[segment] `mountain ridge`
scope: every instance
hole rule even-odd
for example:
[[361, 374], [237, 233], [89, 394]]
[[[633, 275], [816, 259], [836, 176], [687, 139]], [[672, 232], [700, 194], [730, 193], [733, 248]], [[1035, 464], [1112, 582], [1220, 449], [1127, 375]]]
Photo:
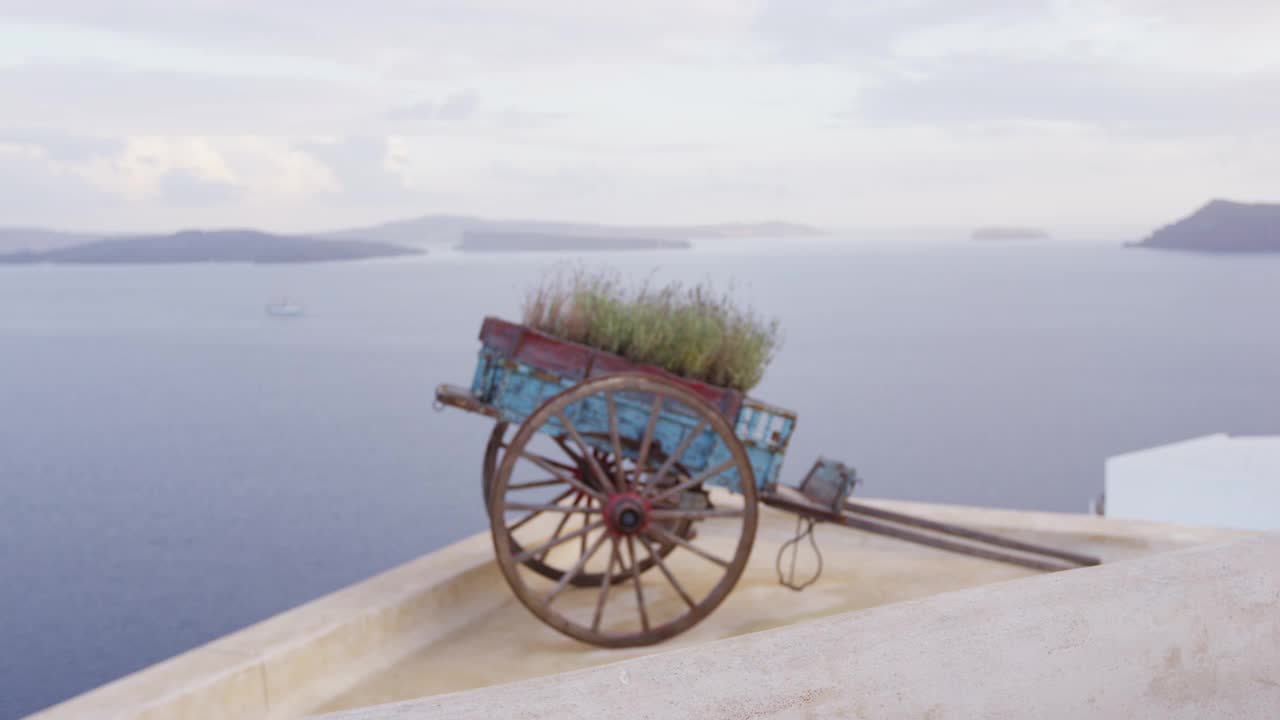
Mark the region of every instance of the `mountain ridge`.
[[27, 250], [0, 255], [0, 264], [54, 263], [59, 264], [155, 264], [215, 262], [281, 263], [336, 261], [423, 254], [424, 250], [385, 243], [354, 240], [319, 239], [306, 236], [280, 235], [245, 229], [183, 230], [174, 233], [117, 237], [35, 251]]
[[1280, 204], [1258, 203], [1244, 203], [1222, 199], [1214, 199], [1183, 219], [1161, 227], [1139, 242], [1129, 244], [1130, 247], [1216, 253], [1280, 252]]
[[621, 251], [676, 249], [687, 249], [692, 246], [685, 240], [630, 236], [591, 237], [576, 235], [556, 235], [526, 232], [465, 231], [461, 241], [455, 246], [459, 251], [474, 253], [549, 251], [574, 251], [583, 252], [615, 250]]
[[[682, 241], [698, 238], [741, 238], [819, 236], [826, 232], [814, 226], [779, 221], [670, 225], [620, 225], [534, 220], [498, 220], [466, 215], [431, 214], [412, 218], [347, 229], [301, 233], [274, 233], [253, 229], [207, 230], [203, 232], [257, 232], [284, 237], [306, 237], [315, 240], [349, 240], [387, 243], [409, 247], [451, 247], [463, 241], [467, 232], [524, 234], [591, 239], [644, 239]], [[68, 232], [37, 227], [0, 226], [0, 254], [35, 253], [104, 240], [170, 235], [179, 233]]]
[[635, 238], [661, 240], [687, 240], [697, 238], [724, 238], [813, 236], [826, 234], [821, 229], [808, 225], [778, 221], [671, 225], [619, 225], [533, 220], [496, 220], [464, 215], [436, 214], [368, 226], [317, 234], [323, 237], [358, 238], [416, 246], [444, 245], [451, 246], [462, 241], [467, 233], [505, 233], [590, 238]]

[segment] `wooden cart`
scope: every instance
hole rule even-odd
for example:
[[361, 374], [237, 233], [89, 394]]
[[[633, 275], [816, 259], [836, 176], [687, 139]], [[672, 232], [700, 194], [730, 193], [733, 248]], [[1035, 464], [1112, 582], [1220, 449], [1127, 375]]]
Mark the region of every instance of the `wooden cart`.
[[[797, 415], [729, 389], [707, 385], [495, 318], [485, 318], [479, 335], [482, 346], [471, 387], [439, 386], [436, 401], [496, 420], [484, 457], [482, 479], [497, 562], [516, 597], [545, 624], [583, 642], [610, 647], [648, 645], [673, 637], [701, 621], [724, 600], [743, 572], [752, 549], [761, 501], [814, 520], [840, 522], [858, 527], [892, 520], [845, 519], [853, 478], [840, 463], [819, 462], [796, 492], [778, 486], [778, 478]], [[1058, 552], [1058, 558], [1077, 564], [1095, 564], [1097, 560]], [[913, 531], [897, 528], [888, 533], [911, 540]]]

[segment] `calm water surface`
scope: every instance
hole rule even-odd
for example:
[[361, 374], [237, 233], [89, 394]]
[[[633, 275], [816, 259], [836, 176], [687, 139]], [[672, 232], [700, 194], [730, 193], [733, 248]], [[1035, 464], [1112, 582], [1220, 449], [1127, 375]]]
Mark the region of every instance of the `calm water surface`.
[[[542, 268], [565, 259], [547, 255], [435, 256], [420, 259], [303, 266], [41, 267], [0, 269], [0, 718], [25, 714], [484, 529], [477, 474], [488, 425], [478, 417], [430, 409], [435, 384], [469, 382], [483, 314], [515, 316], [520, 296]], [[755, 396], [799, 411], [800, 421], [782, 478], [794, 482], [819, 453], [846, 460], [866, 475], [869, 496], [1079, 512], [1100, 489], [1107, 455], [1211, 432], [1280, 432], [1280, 258], [1179, 255], [1088, 245], [877, 245], [720, 243], [691, 252], [605, 253], [588, 257], [642, 277], [733, 280], [740, 294], [783, 320], [786, 345]], [[296, 297], [309, 307], [303, 318], [269, 318], [262, 305], [280, 294]]]

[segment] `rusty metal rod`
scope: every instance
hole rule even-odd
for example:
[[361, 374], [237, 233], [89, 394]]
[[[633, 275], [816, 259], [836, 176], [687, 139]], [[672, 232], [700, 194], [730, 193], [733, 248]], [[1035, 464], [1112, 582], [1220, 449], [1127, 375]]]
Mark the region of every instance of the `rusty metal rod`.
[[940, 533], [962, 537], [976, 541], [1028, 553], [1052, 557], [1083, 566], [1093, 566], [1102, 564], [1099, 558], [1056, 549], [1010, 539], [993, 534], [886, 510], [847, 500], [843, 504], [847, 511], [933, 531]]
[[1068, 566], [979, 547], [894, 526], [888, 523], [854, 517], [806, 503], [800, 503], [766, 493], [760, 501], [783, 510], [869, 532], [948, 551], [1048, 572], [1073, 569]]

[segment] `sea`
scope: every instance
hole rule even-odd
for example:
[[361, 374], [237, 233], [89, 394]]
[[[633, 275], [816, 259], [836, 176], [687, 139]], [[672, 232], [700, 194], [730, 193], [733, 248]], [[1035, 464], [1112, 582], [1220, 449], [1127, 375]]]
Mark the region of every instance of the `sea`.
[[[856, 466], [865, 496], [1081, 513], [1102, 489], [1107, 456], [1211, 433], [1280, 433], [1280, 256], [1199, 255], [1123, 248], [1118, 242], [857, 242], [826, 239], [705, 241], [686, 251], [475, 255], [445, 251], [404, 259], [304, 265], [47, 266], [0, 267], [0, 719], [22, 716], [485, 529], [478, 475], [489, 421], [454, 410], [433, 410], [433, 390], [438, 383], [469, 383], [484, 315], [518, 319], [521, 299], [546, 271], [607, 266], [638, 281], [710, 281], [782, 323], [785, 343], [753, 396], [798, 411], [799, 419], [782, 478], [795, 483], [819, 455]], [[272, 316], [263, 308], [280, 296], [306, 306], [299, 317]]]

